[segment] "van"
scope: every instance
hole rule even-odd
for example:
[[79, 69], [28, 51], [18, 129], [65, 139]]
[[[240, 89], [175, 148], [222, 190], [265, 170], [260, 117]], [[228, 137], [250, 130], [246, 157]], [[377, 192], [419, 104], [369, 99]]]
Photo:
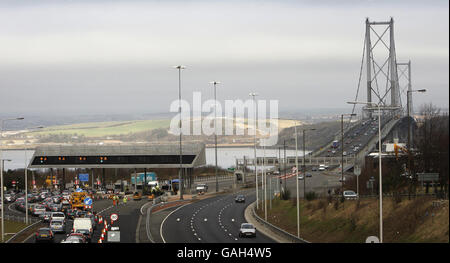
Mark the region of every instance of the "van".
[[76, 233], [78, 229], [79, 230], [86, 230], [90, 232], [92, 235], [93, 230], [92, 221], [90, 218], [75, 218], [73, 224], [73, 230], [72, 228], [73, 233]]

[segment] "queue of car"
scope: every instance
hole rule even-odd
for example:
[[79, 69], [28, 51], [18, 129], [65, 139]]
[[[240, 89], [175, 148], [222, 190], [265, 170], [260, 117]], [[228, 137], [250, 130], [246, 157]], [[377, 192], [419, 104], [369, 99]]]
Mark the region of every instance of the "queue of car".
[[[39, 217], [45, 223], [49, 226], [38, 229], [34, 235], [36, 242], [55, 242], [55, 234], [62, 234], [67, 235], [61, 243], [86, 243], [91, 241], [93, 232], [96, 228], [97, 222], [96, 216], [90, 211], [85, 211], [71, 208], [69, 200], [71, 192], [67, 190], [61, 192], [57, 191], [49, 191], [44, 189], [39, 191], [35, 191], [26, 195], [22, 192], [9, 192], [4, 195], [5, 203], [14, 203], [15, 209], [24, 213], [27, 209], [31, 216]], [[70, 230], [69, 221], [73, 221], [73, 226]], [[25, 204], [25, 198], [29, 200], [26, 208]]]

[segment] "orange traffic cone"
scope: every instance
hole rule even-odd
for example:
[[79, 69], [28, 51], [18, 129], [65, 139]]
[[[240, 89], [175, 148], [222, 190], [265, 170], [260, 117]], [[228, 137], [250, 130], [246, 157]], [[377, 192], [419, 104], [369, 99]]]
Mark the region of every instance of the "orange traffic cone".
[[100, 238], [99, 237], [98, 243], [102, 243], [102, 239]]

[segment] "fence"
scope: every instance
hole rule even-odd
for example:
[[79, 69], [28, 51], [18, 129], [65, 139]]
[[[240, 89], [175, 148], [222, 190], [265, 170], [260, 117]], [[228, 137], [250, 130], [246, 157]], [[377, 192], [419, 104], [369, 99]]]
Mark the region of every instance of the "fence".
[[289, 233], [282, 229], [264, 220], [258, 216], [254, 208], [254, 204], [251, 209], [253, 216], [257, 221], [271, 229], [273, 231], [284, 237], [286, 239], [290, 240], [294, 243], [309, 243], [309, 242]]
[[[4, 220], [12, 221], [17, 222], [21, 222], [26, 223], [26, 220], [25, 216], [19, 215], [13, 215], [5, 214], [4, 216]], [[40, 220], [41, 219], [30, 216], [28, 218], [30, 223], [34, 223], [40, 221]]]

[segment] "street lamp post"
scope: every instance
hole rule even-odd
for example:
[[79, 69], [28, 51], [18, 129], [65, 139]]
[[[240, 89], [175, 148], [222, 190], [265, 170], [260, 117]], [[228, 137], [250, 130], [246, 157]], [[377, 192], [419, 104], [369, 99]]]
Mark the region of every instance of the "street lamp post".
[[217, 147], [217, 106], [216, 89], [216, 85], [221, 83], [217, 81], [215, 81], [209, 82], [214, 85], [214, 99], [215, 107], [214, 105], [215, 115], [215, 120], [214, 124], [215, 130], [215, 170], [216, 188], [216, 192], [219, 192], [218, 174]]
[[[27, 174], [28, 169], [27, 164], [27, 150], [25, 146], [25, 152], [24, 150], [25, 158], [25, 167], [24, 165], [25, 173], [25, 207], [28, 207], [28, 199], [27, 197], [28, 195]], [[26, 224], [30, 223], [29, 222], [28, 217], [28, 209], [25, 210], [26, 219], [25, 217]], [[44, 128], [43, 126], [39, 126], [37, 127], [27, 128], [30, 129], [40, 129]]]
[[[411, 120], [410, 112], [412, 112], [410, 102], [411, 98], [413, 92], [418, 92], [422, 93], [426, 92], [426, 89], [415, 90], [411, 90], [410, 75], [409, 76], [409, 85], [408, 83], [409, 88], [407, 91], [407, 109], [408, 129], [408, 139], [407, 143], [408, 155], [408, 176], [412, 176], [411, 169], [411, 165], [412, 160], [411, 152], [412, 148], [413, 148], [411, 144]], [[408, 65], [410, 66], [410, 62]], [[410, 74], [410, 69], [409, 72]], [[415, 191], [415, 186], [414, 189]]]
[[264, 190], [263, 188], [264, 194], [264, 203], [265, 219], [267, 222], [267, 175], [265, 169], [266, 168], [265, 165], [266, 160], [265, 153], [265, 144], [263, 144], [263, 180]]
[[183, 200], [183, 184], [182, 175], [183, 171], [182, 164], [182, 125], [181, 106], [181, 70], [186, 68], [186, 67], [182, 65], [177, 65], [179, 66], [174, 66], [174, 68], [178, 69], [179, 81], [179, 108], [180, 122], [179, 126], [180, 130], [179, 145], [180, 163], [179, 176], [179, 184], [180, 200]]
[[4, 240], [4, 208], [3, 183], [3, 159], [2, 155], [3, 147], [3, 129], [4, 123], [5, 121], [14, 120], [21, 120], [25, 119], [22, 117], [18, 117], [20, 118], [16, 118], [2, 119], [0, 121], [0, 141], [1, 139], [0, 148], [0, 153], [1, 167], [0, 175], [1, 177], [1, 213], [2, 233], [2, 243]]
[[1, 239], [2, 237], [2, 242], [4, 242], [4, 192], [3, 179], [4, 161], [12, 161], [9, 159], [1, 159], [1, 173], [0, 177], [1, 183], [0, 182], [1, 192], [1, 228], [2, 234]]
[[303, 144], [303, 164], [304, 182], [304, 192], [303, 197], [305, 200], [306, 186], [306, 156], [305, 151], [306, 153], [305, 144], [306, 146], [305, 136], [305, 132], [308, 131], [314, 131], [317, 129], [313, 128], [309, 128], [311, 129], [304, 129], [302, 130]]
[[[381, 135], [381, 102], [378, 104], [373, 103], [369, 102], [359, 102], [356, 101], [352, 102], [346, 102], [349, 104], [360, 104], [371, 105], [377, 107], [378, 111], [378, 139], [379, 151], [378, 156], [379, 154], [379, 227], [380, 243], [384, 242], [383, 241], [383, 228], [382, 197], [382, 160], [381, 156], [382, 152]], [[400, 107], [383, 107], [386, 109], [395, 110], [393, 109], [397, 109]]]
[[285, 139], [283, 143], [284, 153], [284, 190], [285, 194], [287, 192], [287, 188], [286, 169], [287, 160], [286, 153], [286, 141]]
[[254, 160], [255, 174], [256, 192], [256, 201], [257, 211], [259, 208], [259, 204], [258, 185], [258, 180], [257, 165], [256, 146], [256, 131], [257, 133], [256, 126], [256, 103], [255, 98], [257, 95], [258, 94], [253, 92], [248, 94], [251, 96], [253, 100], [254, 112]]
[[341, 195], [343, 195], [344, 173], [344, 157], [343, 159], [344, 153], [344, 139], [343, 122], [344, 116], [356, 116], [356, 114], [341, 114]]

